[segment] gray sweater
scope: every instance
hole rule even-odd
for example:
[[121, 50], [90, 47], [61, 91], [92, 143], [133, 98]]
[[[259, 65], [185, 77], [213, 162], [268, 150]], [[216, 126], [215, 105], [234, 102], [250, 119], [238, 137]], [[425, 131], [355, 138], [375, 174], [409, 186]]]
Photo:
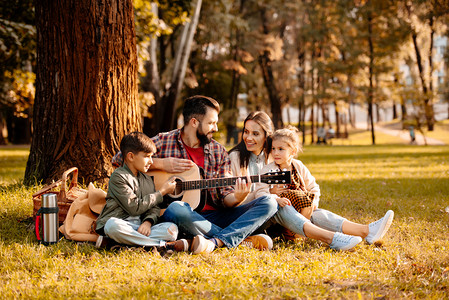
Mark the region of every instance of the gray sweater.
[[126, 219], [131, 216], [140, 216], [142, 223], [149, 220], [152, 224], [156, 224], [160, 215], [160, 205], [163, 201], [162, 195], [159, 191], [155, 191], [154, 183], [150, 176], [140, 172], [135, 176], [131, 171], [125, 163], [124, 166], [116, 169], [110, 177], [108, 190], [106, 198], [106, 204], [97, 220], [96, 231], [100, 234], [104, 234], [103, 229], [104, 225], [112, 216], [121, 219]]

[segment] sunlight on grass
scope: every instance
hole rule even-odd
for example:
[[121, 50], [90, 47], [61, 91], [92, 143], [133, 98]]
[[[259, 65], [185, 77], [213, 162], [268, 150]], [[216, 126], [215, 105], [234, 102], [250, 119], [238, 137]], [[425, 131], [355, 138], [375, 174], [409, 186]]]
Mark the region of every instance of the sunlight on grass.
[[435, 123], [434, 131], [425, 131], [425, 136], [427, 137], [434, 138], [443, 142], [448, 145], [449, 145], [449, 120], [444, 120], [446, 121], [441, 121], [436, 124]]
[[40, 186], [26, 187], [20, 183], [24, 172], [28, 151], [23, 149], [0, 149], [0, 277], [0, 291], [3, 299], [50, 299], [150, 299], [154, 298], [173, 299], [289, 299], [293, 298], [360, 299], [445, 299], [449, 292], [449, 215], [444, 209], [449, 206], [449, 146], [426, 146], [391, 145], [387, 146], [306, 146], [299, 158], [308, 166], [320, 185], [322, 193], [320, 206], [358, 222], [368, 223], [380, 217], [389, 209], [395, 210], [395, 219], [390, 230], [381, 242], [373, 246], [362, 243], [352, 252], [336, 252], [313, 240], [300, 240], [296, 243], [276, 241], [272, 251], [261, 252], [242, 247], [232, 250], [220, 249], [207, 256], [179, 253], [163, 258], [159, 255], [138, 249], [115, 252], [96, 249], [93, 245], [73, 242], [62, 239], [58, 244], [47, 247], [37, 244], [29, 218], [32, 213], [31, 196]]
[[25, 173], [26, 162], [28, 157], [29, 152], [29, 148], [11, 148], [0, 148], [0, 186], [5, 185], [9, 183], [15, 182], [19, 182], [22, 180]]

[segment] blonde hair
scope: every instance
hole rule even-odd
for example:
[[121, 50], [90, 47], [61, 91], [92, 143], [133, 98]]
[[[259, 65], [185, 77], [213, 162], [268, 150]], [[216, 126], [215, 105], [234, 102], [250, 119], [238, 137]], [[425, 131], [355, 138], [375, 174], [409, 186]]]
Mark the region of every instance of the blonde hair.
[[300, 141], [299, 132], [299, 131], [296, 127], [289, 125], [287, 127], [280, 129], [276, 130], [269, 138], [269, 140], [268, 144], [269, 148], [266, 150], [270, 153], [271, 153], [272, 143], [272, 141], [277, 140], [281, 140], [285, 142], [292, 151], [295, 157], [299, 152], [302, 152], [302, 145]]

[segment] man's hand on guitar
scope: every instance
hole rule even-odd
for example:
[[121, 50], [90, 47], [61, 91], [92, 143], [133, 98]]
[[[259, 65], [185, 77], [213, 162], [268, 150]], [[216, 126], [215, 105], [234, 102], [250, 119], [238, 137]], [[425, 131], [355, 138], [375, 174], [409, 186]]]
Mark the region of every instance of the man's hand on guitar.
[[176, 182], [175, 178], [170, 178], [172, 179], [167, 180], [161, 187], [159, 191], [161, 192], [162, 196], [164, 196], [167, 194], [172, 194], [175, 190], [176, 186]]
[[170, 173], [180, 173], [188, 170], [194, 165], [193, 161], [192, 161], [188, 159], [184, 159], [169, 157], [171, 158], [164, 158], [163, 161], [163, 170]]

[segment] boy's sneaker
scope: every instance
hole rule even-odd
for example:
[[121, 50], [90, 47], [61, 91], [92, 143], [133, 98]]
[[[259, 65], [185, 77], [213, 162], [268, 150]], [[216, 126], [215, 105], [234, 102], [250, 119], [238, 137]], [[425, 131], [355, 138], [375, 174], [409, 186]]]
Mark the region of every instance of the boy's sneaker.
[[214, 250], [216, 246], [215, 243], [210, 240], [207, 239], [200, 235], [198, 235], [194, 237], [192, 244], [192, 253], [195, 254], [206, 254], [210, 253]]
[[385, 234], [388, 230], [393, 220], [394, 214], [393, 210], [388, 210], [384, 217], [376, 221], [369, 224], [369, 233], [368, 235], [365, 239], [368, 244], [372, 244], [381, 239]]
[[271, 238], [267, 235], [263, 234], [257, 234], [259, 235], [255, 235], [247, 237], [241, 244], [241, 245], [261, 250], [271, 250], [273, 247], [273, 242]]
[[95, 246], [96, 248], [100, 248], [105, 249], [107, 248], [109, 243], [109, 239], [108, 237], [99, 235], [96, 241]]
[[171, 250], [177, 252], [184, 252], [189, 250], [189, 244], [187, 240], [185, 239], [181, 239], [179, 240], [174, 241], [170, 242], [167, 242], [165, 246], [167, 250]]
[[358, 236], [353, 236], [344, 234], [339, 232], [335, 232], [334, 236], [330, 245], [329, 246], [331, 249], [343, 251], [348, 250], [354, 247], [362, 241], [362, 238]]

